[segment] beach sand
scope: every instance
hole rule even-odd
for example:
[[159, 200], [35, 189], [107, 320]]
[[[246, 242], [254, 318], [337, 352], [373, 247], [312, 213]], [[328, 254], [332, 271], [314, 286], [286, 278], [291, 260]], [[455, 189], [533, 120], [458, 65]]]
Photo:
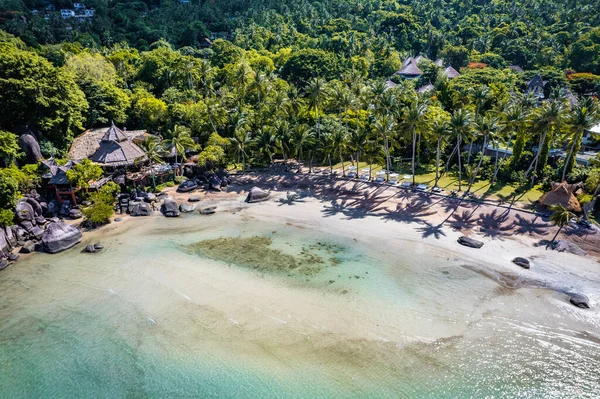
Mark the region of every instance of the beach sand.
[[[122, 221], [85, 233], [83, 242], [72, 250], [53, 256], [37, 254], [3, 272], [0, 281], [6, 304], [0, 311], [0, 339], [7, 344], [0, 351], [0, 361], [11, 365], [0, 378], [0, 383], [16, 392], [28, 391], [50, 397], [85, 395], [106, 396], [299, 397], [415, 397], [423, 398], [468, 397], [598, 397], [600, 390], [595, 377], [600, 356], [600, 283], [597, 259], [546, 250], [539, 242], [554, 230], [531, 214], [512, 212], [492, 229], [487, 215], [499, 208], [466, 204], [454, 211], [444, 202], [381, 186], [355, 187], [353, 182], [262, 175], [240, 177], [227, 193], [200, 192], [198, 207], [217, 206], [216, 215], [186, 214], [170, 220], [157, 213], [144, 219], [124, 216]], [[324, 260], [323, 270], [308, 275], [265, 271], [230, 263], [188, 250], [192, 244], [221, 237], [239, 238], [269, 237], [272, 251], [299, 258], [307, 252]], [[274, 190], [268, 202], [245, 204], [245, 194], [254, 184]], [[593, 309], [583, 311], [569, 304], [566, 292], [582, 292], [589, 296]], [[464, 233], [485, 242], [482, 249], [465, 248], [455, 241]], [[87, 244], [101, 241], [107, 249], [95, 255], [77, 253]], [[532, 259], [532, 269], [524, 270], [510, 262], [516, 255]], [[519, 215], [527, 220], [528, 229], [520, 233]], [[169, 191], [180, 203], [190, 196]], [[472, 216], [457, 220], [451, 216], [465, 211]]]

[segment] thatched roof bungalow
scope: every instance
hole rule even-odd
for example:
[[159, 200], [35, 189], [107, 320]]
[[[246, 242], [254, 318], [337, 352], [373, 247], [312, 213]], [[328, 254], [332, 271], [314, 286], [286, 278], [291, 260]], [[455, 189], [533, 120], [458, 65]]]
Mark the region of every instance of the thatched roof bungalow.
[[[114, 124], [109, 127], [90, 129], [86, 131], [74, 139], [68, 154], [69, 159], [77, 160], [81, 160], [85, 158], [91, 158], [100, 147], [101, 141], [108, 131], [113, 130], [113, 126], [116, 129], [130, 141], [134, 143], [143, 141], [148, 134], [145, 130], [126, 130], [122, 131], [114, 126]], [[116, 137], [116, 133], [113, 133], [113, 137]], [[118, 135], [122, 138], [124, 136]]]
[[453, 79], [460, 76], [460, 73], [455, 69], [451, 66], [449, 66], [443, 71], [443, 75], [449, 79]]
[[582, 210], [581, 206], [574, 194], [579, 187], [577, 184], [569, 184], [565, 181], [560, 183], [556, 182], [552, 182], [552, 190], [546, 193], [539, 199], [539, 203], [544, 206], [549, 207], [560, 205], [573, 212], [581, 212]]
[[104, 167], [120, 167], [133, 165], [136, 161], [145, 160], [146, 156], [143, 150], [139, 147], [122, 131], [113, 124], [101, 138], [98, 148], [91, 157], [92, 161], [99, 164]]
[[408, 79], [417, 79], [424, 73], [418, 68], [417, 63], [414, 59], [413, 59], [411, 59], [408, 63], [395, 73], [403, 78]]

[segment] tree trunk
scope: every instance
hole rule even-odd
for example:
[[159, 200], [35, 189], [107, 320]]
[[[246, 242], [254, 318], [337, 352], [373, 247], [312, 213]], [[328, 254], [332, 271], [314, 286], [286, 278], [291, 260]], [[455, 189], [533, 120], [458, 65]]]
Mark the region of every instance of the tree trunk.
[[340, 152], [340, 158], [342, 166], [342, 176], [345, 177], [345, 168], [343, 158], [341, 151]]
[[242, 173], [245, 173], [245, 154], [243, 150], [242, 153]]
[[459, 137], [457, 140], [458, 161], [459, 174], [458, 185], [458, 191], [461, 191], [462, 187], [462, 169], [461, 160], [460, 145], [461, 141], [460, 136]]
[[390, 165], [389, 153], [388, 140], [388, 136], [385, 136], [385, 144], [386, 162], [386, 175], [388, 178], [389, 181], [389, 173]]
[[416, 143], [417, 139], [415, 130], [414, 132], [413, 130], [412, 137], [412, 164], [411, 168], [412, 176], [412, 184], [414, 187], [415, 183], [415, 159]]
[[456, 151], [456, 146], [455, 146], [452, 151], [448, 158], [446, 165], [445, 172], [446, 176], [448, 174], [449, 168], [449, 164]]
[[470, 164], [471, 153], [472, 153], [473, 140], [471, 140], [469, 144], [468, 157], [466, 162], [466, 166], [469, 166]]
[[[561, 181], [565, 181], [566, 173], [567, 175], [567, 170], [570, 169], [570, 163], [573, 153], [574, 150], [576, 137], [575, 136], [572, 143], [567, 157], [565, 161], [563, 170], [562, 179]], [[579, 132], [575, 133], [578, 134], [578, 133]]]
[[330, 168], [330, 174], [334, 173], [333, 172], [332, 164], [331, 159], [331, 155], [328, 155], [328, 159]]
[[551, 243], [554, 243], [557, 237], [561, 231], [564, 226], [562, 225], [560, 225], [558, 230], [554, 236], [551, 241]]
[[495, 140], [494, 143], [496, 155], [495, 159], [494, 172], [493, 177], [490, 186], [491, 189], [494, 186], [496, 178], [499, 168], [499, 162], [498, 164], [499, 156], [499, 147], [496, 142]]
[[438, 186], [439, 176], [439, 165], [440, 161], [441, 141], [441, 137], [438, 137], [437, 143], [436, 156], [436, 176], [434, 188]]
[[477, 176], [483, 160], [484, 152], [485, 149], [487, 145], [487, 136], [484, 136], [484, 140], [482, 149], [480, 159], [474, 172], [472, 177], [471, 177], [467, 191], [467, 193], [469, 193], [475, 180]]

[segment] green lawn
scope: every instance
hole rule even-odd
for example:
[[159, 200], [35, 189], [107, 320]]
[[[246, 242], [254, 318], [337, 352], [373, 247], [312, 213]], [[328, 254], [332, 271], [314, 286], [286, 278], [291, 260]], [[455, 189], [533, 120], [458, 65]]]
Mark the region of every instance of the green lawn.
[[[486, 180], [481, 180], [474, 183], [471, 192], [477, 195], [487, 199], [499, 200], [503, 202], [508, 202], [512, 201], [515, 194], [516, 185], [507, 184], [502, 182], [496, 183], [494, 187], [490, 188], [490, 181]], [[535, 185], [532, 189], [517, 194], [516, 200], [522, 203], [531, 204], [539, 199], [543, 193], [539, 185]], [[458, 177], [452, 174], [439, 178], [438, 186], [449, 192], [452, 190], [458, 190]], [[435, 171], [429, 172], [416, 173], [415, 180], [417, 184], [425, 183], [432, 187], [435, 182]], [[402, 175], [411, 175], [410, 166], [394, 171], [400, 175], [400, 180], [402, 180]], [[364, 162], [360, 162], [357, 173], [361, 174], [361, 170], [370, 166]], [[373, 172], [372, 176], [375, 177], [375, 173], [383, 168], [381, 165], [372, 165]], [[463, 175], [462, 191], [468, 187], [468, 182]], [[334, 169], [341, 170], [341, 162], [333, 166]], [[346, 170], [351, 163], [344, 163]]]

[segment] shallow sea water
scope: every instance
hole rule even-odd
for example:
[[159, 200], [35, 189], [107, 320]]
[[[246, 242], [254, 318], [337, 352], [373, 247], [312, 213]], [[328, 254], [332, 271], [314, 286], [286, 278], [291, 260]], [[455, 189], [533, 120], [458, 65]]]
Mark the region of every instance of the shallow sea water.
[[[392, 397], [415, 398], [599, 398], [600, 318], [597, 310], [582, 311], [569, 305], [561, 294], [545, 289], [509, 289], [462, 266], [469, 261], [413, 243], [350, 239], [287, 223], [263, 222], [224, 212], [210, 217], [188, 216], [175, 221], [157, 217], [143, 222], [129, 221], [125, 232], [107, 233], [102, 241], [107, 249], [93, 255], [79, 252], [88, 242], [55, 256], [37, 254], [0, 273], [0, 398], [117, 398], [214, 397], [237, 398]], [[322, 270], [314, 275], [260, 271], [190, 252], [188, 245], [221, 237], [254, 237], [271, 237], [270, 248], [295, 257], [307, 250], [325, 260]], [[570, 286], [584, 285], [588, 291], [600, 289], [598, 281], [571, 281]]]

